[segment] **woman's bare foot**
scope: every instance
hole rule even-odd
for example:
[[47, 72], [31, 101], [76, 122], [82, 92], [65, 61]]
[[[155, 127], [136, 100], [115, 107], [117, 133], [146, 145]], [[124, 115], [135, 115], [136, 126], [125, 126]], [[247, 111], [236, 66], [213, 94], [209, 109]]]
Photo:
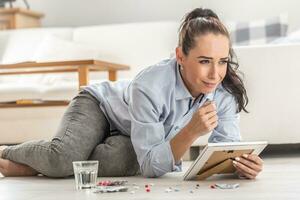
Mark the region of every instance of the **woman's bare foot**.
[[38, 174], [39, 173], [30, 167], [22, 164], [16, 163], [12, 161], [0, 158], [0, 173], [4, 176], [6, 177], [11, 176], [34, 176]]

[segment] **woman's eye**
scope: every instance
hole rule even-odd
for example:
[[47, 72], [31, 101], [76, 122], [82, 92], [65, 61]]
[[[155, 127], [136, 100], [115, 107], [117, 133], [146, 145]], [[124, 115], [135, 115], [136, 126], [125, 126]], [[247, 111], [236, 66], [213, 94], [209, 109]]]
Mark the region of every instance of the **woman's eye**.
[[224, 65], [228, 63], [228, 61], [226, 60], [221, 61], [219, 63], [220, 65]]
[[209, 60], [200, 60], [199, 63], [202, 64], [208, 64], [209, 62]]

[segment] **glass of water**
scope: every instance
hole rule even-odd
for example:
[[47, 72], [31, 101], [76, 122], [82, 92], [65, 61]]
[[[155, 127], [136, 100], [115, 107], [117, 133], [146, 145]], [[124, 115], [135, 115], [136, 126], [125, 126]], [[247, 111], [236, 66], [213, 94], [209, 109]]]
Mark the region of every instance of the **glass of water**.
[[77, 190], [86, 189], [90, 189], [96, 187], [96, 183], [98, 171], [98, 167], [99, 163], [98, 161], [74, 161], [73, 164], [74, 174], [75, 178], [76, 188]]

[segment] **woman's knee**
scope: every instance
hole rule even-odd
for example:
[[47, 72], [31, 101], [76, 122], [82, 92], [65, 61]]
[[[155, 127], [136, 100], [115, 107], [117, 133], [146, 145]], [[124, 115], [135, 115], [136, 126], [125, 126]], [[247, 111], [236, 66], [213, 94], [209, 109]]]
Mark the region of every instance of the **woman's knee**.
[[57, 178], [62, 177], [66, 177], [70, 176], [74, 174], [73, 170], [73, 166], [72, 162], [75, 161], [81, 160], [85, 160], [88, 158], [83, 158], [82, 159], [80, 155], [73, 154], [73, 153], [54, 144], [50, 144], [52, 145], [49, 151], [49, 153], [46, 159], [45, 158], [45, 163], [43, 164], [44, 168], [42, 168], [39, 172], [46, 176], [51, 177]]
[[93, 152], [89, 159], [92, 160], [99, 160], [99, 168], [98, 175], [103, 177], [104, 176], [132, 176], [136, 175], [139, 171], [139, 166], [136, 155], [133, 148], [130, 138], [126, 136], [120, 135], [112, 136], [106, 139], [104, 144], [101, 144], [96, 147]]

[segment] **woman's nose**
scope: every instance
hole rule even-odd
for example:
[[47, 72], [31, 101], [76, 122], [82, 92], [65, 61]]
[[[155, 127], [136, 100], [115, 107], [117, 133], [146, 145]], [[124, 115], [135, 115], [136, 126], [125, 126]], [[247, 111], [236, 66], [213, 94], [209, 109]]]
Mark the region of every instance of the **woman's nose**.
[[217, 66], [218, 65], [214, 64], [213, 65], [210, 69], [209, 73], [209, 77], [210, 79], [214, 79], [217, 78], [218, 73]]

